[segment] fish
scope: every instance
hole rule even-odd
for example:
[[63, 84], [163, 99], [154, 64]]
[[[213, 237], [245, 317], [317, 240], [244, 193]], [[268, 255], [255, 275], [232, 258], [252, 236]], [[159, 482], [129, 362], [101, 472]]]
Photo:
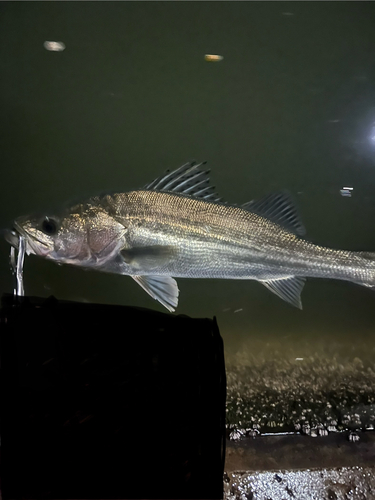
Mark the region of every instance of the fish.
[[206, 278], [256, 280], [289, 304], [302, 310], [301, 293], [307, 278], [326, 278], [349, 281], [371, 288], [375, 287], [375, 253], [332, 249], [315, 244], [304, 239], [305, 231], [289, 191], [282, 191], [239, 205], [227, 203], [219, 197], [211, 183], [204, 163], [188, 162], [172, 172], [168, 171], [140, 189], [96, 196], [56, 211], [19, 217], [14, 222], [14, 232], [9, 232], [9, 243], [16, 245], [15, 232], [23, 237], [28, 255], [33, 254], [57, 262], [105, 272], [131, 276], [150, 296], [171, 312], [178, 306], [179, 290], [175, 278]]

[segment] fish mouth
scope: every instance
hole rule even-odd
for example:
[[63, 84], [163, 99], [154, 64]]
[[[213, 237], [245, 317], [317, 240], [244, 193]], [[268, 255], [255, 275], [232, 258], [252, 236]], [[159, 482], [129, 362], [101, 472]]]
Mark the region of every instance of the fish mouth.
[[13, 246], [18, 249], [19, 245], [19, 236], [21, 236], [25, 239], [26, 247], [26, 251], [27, 255], [34, 254], [44, 256], [48, 255], [50, 253], [50, 249], [47, 244], [36, 237], [35, 235], [31, 234], [26, 230], [16, 221], [14, 221], [14, 230], [6, 230], [5, 235], [5, 240]]
[[14, 221], [14, 225], [13, 232], [17, 237], [17, 234], [20, 235], [24, 237], [29, 237], [26, 232], [21, 225], [19, 225], [17, 221]]

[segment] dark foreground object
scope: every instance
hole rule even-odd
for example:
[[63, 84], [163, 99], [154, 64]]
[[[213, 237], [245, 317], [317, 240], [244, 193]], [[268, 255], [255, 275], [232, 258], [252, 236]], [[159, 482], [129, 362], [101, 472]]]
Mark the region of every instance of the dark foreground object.
[[29, 498], [106, 498], [222, 498], [225, 439], [225, 372], [222, 340], [215, 320], [192, 318], [127, 307], [61, 302], [52, 297], [46, 300], [26, 297], [16, 306], [11, 295], [2, 298], [1, 320], [2, 366], [4, 385], [2, 408], [2, 491], [4, 499]]

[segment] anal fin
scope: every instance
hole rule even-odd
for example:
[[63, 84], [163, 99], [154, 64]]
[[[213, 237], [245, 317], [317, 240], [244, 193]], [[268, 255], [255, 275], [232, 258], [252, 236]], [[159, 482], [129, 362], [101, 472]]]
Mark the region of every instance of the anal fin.
[[263, 285], [282, 299], [294, 306], [302, 310], [301, 294], [306, 278], [300, 277], [291, 276], [286, 278], [270, 280], [259, 280]]

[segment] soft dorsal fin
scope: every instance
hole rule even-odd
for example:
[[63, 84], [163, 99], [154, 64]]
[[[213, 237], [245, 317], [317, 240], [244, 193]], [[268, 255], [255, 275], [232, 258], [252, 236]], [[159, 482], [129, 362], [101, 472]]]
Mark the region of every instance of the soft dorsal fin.
[[145, 186], [143, 189], [159, 191], [165, 191], [189, 195], [210, 201], [222, 201], [214, 191], [214, 187], [210, 185], [209, 170], [202, 170], [199, 168], [207, 162], [203, 162], [198, 164], [195, 162], [190, 162], [183, 165], [177, 169], [171, 172], [168, 171], [164, 174]]
[[244, 204], [242, 208], [246, 209], [270, 220], [282, 226], [286, 229], [300, 236], [306, 235], [306, 231], [301, 221], [296, 208], [290, 194], [286, 191], [282, 191], [277, 193], [271, 194], [259, 200], [251, 201]]

